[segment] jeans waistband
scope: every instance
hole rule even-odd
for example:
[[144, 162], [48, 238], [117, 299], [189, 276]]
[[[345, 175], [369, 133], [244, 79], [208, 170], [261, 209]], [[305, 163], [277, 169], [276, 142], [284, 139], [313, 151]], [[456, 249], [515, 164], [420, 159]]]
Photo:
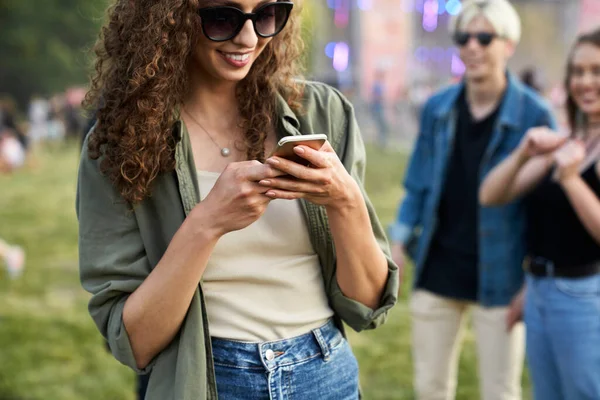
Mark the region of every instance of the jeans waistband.
[[272, 370], [276, 368], [300, 363], [316, 357], [322, 356], [327, 361], [333, 349], [344, 339], [342, 333], [336, 326], [333, 320], [329, 320], [326, 324], [307, 333], [293, 338], [258, 343], [242, 342], [220, 338], [212, 338], [213, 355], [215, 362], [239, 368]]

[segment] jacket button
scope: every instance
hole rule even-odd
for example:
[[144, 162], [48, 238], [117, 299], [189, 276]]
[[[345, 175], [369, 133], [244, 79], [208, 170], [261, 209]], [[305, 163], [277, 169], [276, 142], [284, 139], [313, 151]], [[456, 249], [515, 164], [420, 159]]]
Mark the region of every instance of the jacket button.
[[265, 351], [265, 356], [268, 361], [270, 361], [274, 360], [275, 356], [273, 350], [269, 349]]

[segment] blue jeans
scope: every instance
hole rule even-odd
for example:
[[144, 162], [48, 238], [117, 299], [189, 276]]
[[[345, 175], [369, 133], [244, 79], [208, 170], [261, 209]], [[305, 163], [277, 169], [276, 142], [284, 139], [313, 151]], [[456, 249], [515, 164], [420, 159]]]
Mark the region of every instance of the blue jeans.
[[240, 342], [217, 338], [212, 338], [212, 343], [219, 400], [285, 400], [289, 399], [300, 400], [358, 400], [358, 364], [348, 343], [331, 320], [323, 326], [301, 336], [272, 342], [254, 343]]
[[527, 329], [527, 356], [533, 387], [535, 400], [600, 400], [600, 273], [591, 277], [579, 278], [539, 278], [528, 276], [524, 317]]

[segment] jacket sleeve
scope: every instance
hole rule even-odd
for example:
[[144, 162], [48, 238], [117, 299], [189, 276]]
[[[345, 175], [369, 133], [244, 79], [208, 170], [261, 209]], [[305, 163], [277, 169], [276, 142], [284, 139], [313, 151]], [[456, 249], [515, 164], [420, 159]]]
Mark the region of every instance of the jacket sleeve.
[[413, 235], [415, 231], [422, 223], [422, 215], [426, 198], [429, 191], [430, 181], [433, 171], [432, 159], [433, 155], [433, 136], [431, 130], [431, 99], [424, 107], [420, 120], [420, 131], [415, 144], [408, 166], [404, 182], [405, 192], [405, 196], [398, 209], [396, 221], [389, 228], [390, 241], [406, 244]]
[[549, 107], [544, 107], [542, 110], [540, 117], [538, 119], [536, 126], [546, 126], [555, 131], [559, 129], [559, 125], [553, 113], [550, 109]]
[[331, 297], [334, 307], [343, 321], [356, 331], [375, 328], [384, 323], [390, 310], [397, 301], [399, 286], [399, 277], [398, 268], [391, 259], [389, 247], [384, 230], [379, 221], [374, 208], [365, 191], [364, 184], [366, 161], [366, 154], [363, 140], [355, 116], [353, 107], [342, 95], [338, 93], [342, 101], [343, 113], [345, 121], [345, 128], [339, 135], [340, 139], [337, 148], [341, 161], [354, 179], [358, 183], [368, 210], [373, 233], [379, 245], [385, 254], [388, 265], [388, 278], [378, 308], [374, 310], [356, 301], [345, 296], [342, 292], [336, 279], [333, 279]]
[[153, 362], [143, 370], [137, 368], [128, 334], [123, 323], [123, 309], [128, 296], [138, 288], [150, 271], [150, 267], [137, 225], [134, 213], [107, 178], [100, 173], [98, 161], [91, 160], [87, 154], [87, 139], [82, 152], [79, 170], [76, 203], [76, 209], [79, 222], [79, 258], [80, 278], [84, 289], [92, 294], [89, 304], [89, 311], [100, 332], [107, 340], [111, 351], [115, 358], [140, 374], [146, 373], [152, 368]]

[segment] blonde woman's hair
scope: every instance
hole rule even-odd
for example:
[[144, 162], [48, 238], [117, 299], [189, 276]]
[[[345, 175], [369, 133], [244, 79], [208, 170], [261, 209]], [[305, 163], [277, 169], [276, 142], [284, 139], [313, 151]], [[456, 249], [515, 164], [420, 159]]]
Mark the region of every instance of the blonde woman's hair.
[[475, 18], [480, 15], [484, 16], [495, 29], [496, 34], [514, 43], [515, 45], [519, 43], [521, 36], [521, 21], [517, 12], [508, 0], [467, 0], [463, 2], [461, 10], [458, 15], [451, 18], [449, 28], [451, 35], [454, 35], [457, 31], [464, 30], [467, 25]]

